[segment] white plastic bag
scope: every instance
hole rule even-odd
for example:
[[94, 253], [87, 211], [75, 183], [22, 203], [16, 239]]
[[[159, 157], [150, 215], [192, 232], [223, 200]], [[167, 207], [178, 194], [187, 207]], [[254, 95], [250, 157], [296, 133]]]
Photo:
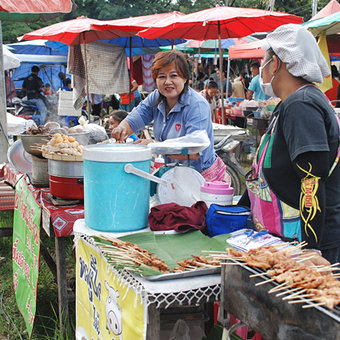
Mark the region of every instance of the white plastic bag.
[[210, 140], [205, 130], [197, 130], [193, 132], [184, 136], [172, 139], [168, 139], [162, 142], [156, 143], [151, 143], [149, 144], [151, 148], [153, 153], [158, 154], [191, 154], [198, 153], [206, 149], [210, 144]]

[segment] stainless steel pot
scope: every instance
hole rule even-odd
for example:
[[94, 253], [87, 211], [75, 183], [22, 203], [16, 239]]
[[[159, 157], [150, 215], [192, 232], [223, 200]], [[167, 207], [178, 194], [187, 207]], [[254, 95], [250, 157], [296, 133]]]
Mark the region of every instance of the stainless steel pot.
[[83, 162], [62, 161], [56, 160], [48, 159], [48, 171], [49, 175], [50, 175], [58, 177], [71, 178], [82, 178], [83, 176]]

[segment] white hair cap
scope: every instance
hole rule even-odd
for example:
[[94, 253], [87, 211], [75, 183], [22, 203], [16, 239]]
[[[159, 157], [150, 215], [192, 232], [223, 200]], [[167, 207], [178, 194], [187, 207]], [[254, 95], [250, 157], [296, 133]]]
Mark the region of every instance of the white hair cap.
[[271, 47], [275, 54], [285, 63], [289, 73], [296, 77], [301, 77], [310, 82], [315, 82], [322, 83], [324, 77], [330, 75], [330, 70], [327, 63], [320, 50], [313, 35], [305, 28], [296, 24], [288, 24], [280, 26], [272, 32], [267, 35], [262, 44], [262, 49], [267, 50]]

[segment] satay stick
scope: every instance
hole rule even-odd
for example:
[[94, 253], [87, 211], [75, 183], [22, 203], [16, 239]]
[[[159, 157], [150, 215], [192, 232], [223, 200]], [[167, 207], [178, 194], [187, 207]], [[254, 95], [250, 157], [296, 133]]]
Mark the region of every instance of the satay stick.
[[266, 280], [255, 284], [255, 286], [259, 286], [267, 283], [275, 281], [275, 279], [273, 278]]
[[249, 276], [249, 278], [253, 278], [265, 275], [270, 275], [268, 270], [267, 272], [266, 270], [266, 272], [259, 273], [257, 274], [253, 274]]
[[330, 265], [324, 266], [326, 265], [315, 265], [310, 267], [314, 269], [333, 268], [335, 269], [335, 270], [339, 270], [340, 268], [334, 268], [335, 267], [340, 264], [338, 261], [337, 263], [335, 263]]
[[226, 251], [222, 251], [212, 250], [202, 250], [202, 252], [209, 253], [226, 253]]
[[214, 265], [206, 263], [200, 262], [197, 263], [199, 267], [215, 268], [217, 268], [221, 266], [219, 265]]
[[116, 247], [116, 246], [104, 244], [98, 244], [97, 242], [98, 247], [102, 249], [106, 249], [112, 251], [110, 250], [114, 250], [117, 252], [126, 254], [127, 252], [130, 253], [134, 253], [139, 256], [143, 257], [147, 259], [150, 259], [150, 255], [148, 255], [142, 252], [140, 252], [132, 248], [126, 249]]
[[302, 293], [306, 293], [306, 292], [303, 288], [303, 290], [296, 291], [296, 292], [290, 295], [283, 298], [281, 299], [285, 300], [290, 298], [291, 297], [297, 296]]
[[282, 299], [283, 300], [288, 300], [299, 299], [307, 297], [313, 297], [313, 294], [303, 294], [299, 295], [294, 295], [288, 296]]
[[274, 287], [267, 292], [270, 293], [270, 294], [281, 290], [286, 289], [290, 287], [290, 285], [289, 285], [285, 282], [282, 283], [278, 285], [279, 286]]
[[301, 289], [300, 287], [295, 287], [297, 288], [290, 289], [286, 291], [280, 293], [275, 296], [278, 297], [286, 294], [291, 293], [298, 290], [302, 290]]
[[318, 257], [317, 253], [315, 256], [314, 254], [306, 257], [298, 258], [296, 260], [298, 263], [306, 261], [316, 257], [317, 255]]
[[[318, 302], [320, 303], [309, 304], [311, 305], [307, 304], [309, 305], [303, 305], [302, 308], [310, 308], [318, 306], [323, 306], [326, 304], [323, 302]], [[307, 299], [306, 301], [308, 301]]]

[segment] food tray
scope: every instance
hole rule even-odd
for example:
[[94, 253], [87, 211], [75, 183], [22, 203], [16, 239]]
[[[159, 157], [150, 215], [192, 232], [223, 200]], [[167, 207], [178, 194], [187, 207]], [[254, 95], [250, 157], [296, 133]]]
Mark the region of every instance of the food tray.
[[175, 279], [192, 277], [205, 275], [218, 274], [221, 272], [221, 267], [216, 267], [218, 268], [205, 268], [187, 271], [185, 271], [177, 273], [172, 273], [156, 275], [148, 276], [140, 274], [137, 274], [149, 281], [159, 281]]
[[83, 161], [83, 157], [79, 155], [70, 155], [54, 153], [50, 153], [43, 151], [42, 152], [42, 156], [45, 158], [54, 160], [65, 161], [77, 161], [81, 162]]

